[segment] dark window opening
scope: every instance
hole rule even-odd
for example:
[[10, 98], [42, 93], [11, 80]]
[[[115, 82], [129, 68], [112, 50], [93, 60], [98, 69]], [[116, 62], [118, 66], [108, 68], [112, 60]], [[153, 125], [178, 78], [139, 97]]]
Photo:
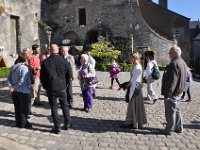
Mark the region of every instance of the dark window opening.
[[86, 12], [85, 8], [81, 8], [80, 10], [79, 8], [79, 24], [80, 26], [85, 25], [86, 25]]
[[20, 33], [19, 19], [21, 19], [17, 16], [10, 16], [11, 26], [10, 25], [11, 31], [10, 29], [11, 33], [11, 41], [12, 49], [15, 50], [16, 53], [19, 53], [20, 51], [20, 36], [19, 38], [20, 34]]

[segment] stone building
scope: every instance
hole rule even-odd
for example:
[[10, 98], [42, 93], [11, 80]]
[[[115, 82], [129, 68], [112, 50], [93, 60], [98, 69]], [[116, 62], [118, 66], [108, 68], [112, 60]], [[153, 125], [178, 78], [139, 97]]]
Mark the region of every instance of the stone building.
[[26, 47], [30, 48], [33, 43], [39, 41], [38, 34], [38, 22], [40, 19], [40, 9], [41, 1], [39, 0], [0, 0], [0, 24], [1, 22], [0, 29], [0, 45], [2, 48], [1, 55], [3, 55], [3, 58], [7, 66], [11, 66], [16, 59], [17, 57], [17, 53], [22, 49]]
[[191, 54], [191, 65], [195, 67], [196, 66], [200, 67], [199, 66], [200, 60], [200, 22], [199, 20], [197, 21], [191, 21], [190, 24], [190, 38]]
[[[125, 54], [130, 49], [133, 40], [134, 51], [139, 46], [148, 46], [153, 50], [157, 52], [157, 56], [158, 62], [162, 65], [167, 64], [169, 60], [167, 55], [169, 47], [174, 44], [173, 37], [175, 36], [183, 51], [184, 57], [188, 62], [189, 58], [189, 19], [173, 12], [167, 9], [167, 0], [160, 0], [158, 5], [149, 0], [28, 0], [30, 1], [22, 0], [0, 0], [0, 6], [4, 8], [6, 12], [0, 13], [0, 21], [3, 22], [3, 28], [0, 29], [1, 33], [0, 46], [4, 46], [7, 58], [10, 59], [20, 48], [28, 47], [35, 42], [39, 42], [43, 45], [49, 42], [51, 35], [51, 43], [56, 43], [60, 45], [64, 39], [70, 39], [72, 45], [82, 45], [87, 42], [88, 43], [96, 42], [100, 35], [104, 36], [111, 40], [115, 47], [120, 47]], [[52, 28], [51, 32], [46, 32], [48, 28]], [[14, 37], [12, 32], [16, 32], [16, 37]], [[16, 44], [12, 44], [14, 39], [16, 39]]]
[[44, 2], [45, 10], [42, 14], [42, 19], [46, 22], [54, 22], [56, 28], [54, 33], [52, 33], [52, 42], [60, 44], [63, 39], [70, 39], [74, 45], [83, 45], [85, 41], [91, 43], [96, 42], [99, 35], [107, 36], [114, 44], [123, 45], [122, 49], [128, 50], [127, 45], [131, 47], [131, 36], [133, 36], [134, 46], [134, 50], [138, 46], [148, 46], [157, 52], [157, 58], [160, 64], [165, 65], [168, 61], [167, 52], [169, 48], [173, 43], [173, 37], [175, 36], [183, 51], [184, 58], [188, 61], [189, 59], [189, 18], [182, 16], [167, 9], [167, 0], [160, 0], [158, 5], [149, 0], [76, 0], [57, 0], [55, 1], [51, 0], [51, 2]]

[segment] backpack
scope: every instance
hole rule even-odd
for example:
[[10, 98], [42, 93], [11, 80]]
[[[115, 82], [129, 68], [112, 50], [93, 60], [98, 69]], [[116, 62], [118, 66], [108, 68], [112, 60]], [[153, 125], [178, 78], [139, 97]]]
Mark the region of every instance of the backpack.
[[157, 80], [158, 80], [160, 76], [160, 72], [158, 66], [156, 65], [152, 62], [154, 66], [153, 66], [151, 75], [152, 77], [152, 79]]

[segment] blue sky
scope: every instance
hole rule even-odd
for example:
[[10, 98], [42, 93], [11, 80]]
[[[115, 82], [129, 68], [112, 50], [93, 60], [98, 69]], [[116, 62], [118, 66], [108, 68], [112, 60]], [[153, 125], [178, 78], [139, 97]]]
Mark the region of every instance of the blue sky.
[[[199, 19], [200, 21], [200, 0], [168, 0], [168, 9], [172, 10], [173, 11], [186, 17], [191, 18], [192, 21], [197, 20]], [[158, 3], [158, 0], [154, 0], [152, 1]]]

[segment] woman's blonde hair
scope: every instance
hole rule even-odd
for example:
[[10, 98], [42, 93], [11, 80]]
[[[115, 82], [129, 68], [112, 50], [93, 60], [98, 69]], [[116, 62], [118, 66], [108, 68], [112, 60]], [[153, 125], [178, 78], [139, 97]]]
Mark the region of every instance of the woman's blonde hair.
[[138, 52], [134, 52], [129, 55], [137, 59], [138, 60], [140, 60], [140, 54]]

